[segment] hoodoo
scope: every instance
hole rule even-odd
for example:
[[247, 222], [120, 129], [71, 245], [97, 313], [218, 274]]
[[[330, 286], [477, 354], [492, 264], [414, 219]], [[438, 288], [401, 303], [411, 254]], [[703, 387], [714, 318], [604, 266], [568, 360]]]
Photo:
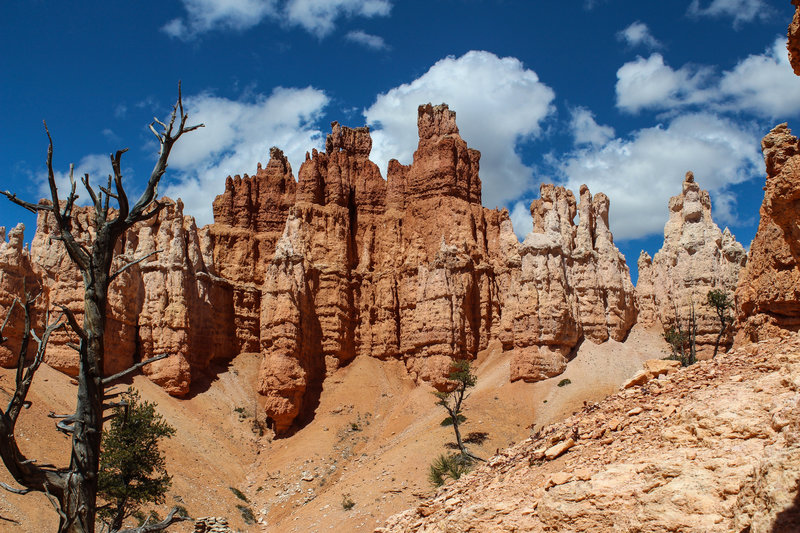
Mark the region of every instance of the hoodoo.
[[[671, 198], [669, 204], [669, 219], [665, 225], [663, 246], [652, 259], [643, 251], [638, 261], [639, 275], [636, 292], [639, 309], [639, 322], [646, 327], [657, 327], [665, 330], [676, 325], [676, 320], [681, 321], [685, 330], [693, 307], [696, 316], [698, 357], [711, 356], [720, 326], [715, 310], [707, 305], [707, 293], [714, 288], [733, 296], [740, 272], [747, 261], [747, 253], [727, 228], [723, 231], [712, 221], [710, 195], [697, 184], [691, 171], [686, 173], [680, 194]], [[733, 332], [729, 327], [719, 344], [722, 349], [729, 349], [733, 341]]]

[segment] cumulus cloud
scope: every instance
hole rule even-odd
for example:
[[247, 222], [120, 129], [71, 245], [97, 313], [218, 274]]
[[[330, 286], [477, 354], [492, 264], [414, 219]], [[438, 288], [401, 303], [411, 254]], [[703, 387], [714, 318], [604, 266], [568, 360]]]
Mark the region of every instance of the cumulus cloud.
[[236, 100], [205, 94], [184, 98], [184, 104], [192, 123], [205, 123], [204, 127], [182, 138], [173, 150], [170, 160], [170, 169], [177, 172], [162, 191], [171, 198], [183, 198], [187, 213], [196, 217], [199, 226], [212, 222], [211, 199], [223, 192], [225, 177], [235, 174], [254, 173], [258, 162], [266, 163], [270, 146], [276, 146], [282, 149], [289, 159], [295, 175], [306, 154], [312, 147], [323, 148], [323, 134], [315, 125], [329, 100], [324, 92], [313, 88], [282, 88], [278, 87], [269, 95], [257, 95], [249, 99]]
[[718, 112], [744, 111], [768, 118], [783, 118], [788, 114], [800, 112], [800, 79], [793, 74], [785, 48], [785, 37], [777, 37], [764, 53], [751, 55], [741, 61], [731, 70], [715, 75], [712, 68], [686, 65], [676, 70], [666, 64], [662, 55], [654, 52], [648, 59], [638, 57], [633, 61], [626, 63], [618, 70], [616, 87], [617, 107], [626, 112], [635, 113], [645, 109], [654, 110], [673, 110], [693, 106], [703, 106]]
[[380, 16], [389, 16], [393, 4], [388, 0], [289, 0], [284, 7], [284, 12], [290, 23], [297, 25], [318, 36], [323, 37], [331, 33], [334, 29], [336, 20], [340, 17], [351, 17], [358, 16], [368, 18]]
[[176, 18], [167, 23], [162, 29], [167, 34], [176, 38], [187, 39], [214, 29], [233, 30], [239, 31], [248, 29], [258, 24], [266, 17], [277, 13], [277, 0], [181, 0], [187, 13], [186, 18]]
[[647, 48], [654, 49], [660, 48], [662, 45], [652, 34], [648, 26], [644, 23], [640, 21], [636, 21], [617, 34], [618, 39], [633, 47], [643, 46]]
[[624, 64], [617, 72], [616, 94], [617, 98], [616, 106], [627, 112], [636, 113], [644, 109], [667, 109], [692, 103], [705, 102], [709, 98], [703, 88], [710, 74], [710, 70], [706, 68], [697, 68], [688, 65], [676, 70], [665, 64], [663, 56], [659, 53], [654, 53], [648, 58], [638, 57], [633, 61]]
[[575, 145], [582, 145], [589, 144], [595, 146], [603, 145], [613, 138], [615, 134], [613, 127], [605, 125], [599, 125], [596, 121], [593, 113], [587, 109], [582, 107], [578, 107], [571, 110], [571, 115], [570, 128], [572, 132]]
[[516, 58], [500, 58], [486, 51], [472, 51], [458, 58], [449, 57], [439, 61], [420, 77], [378, 96], [373, 105], [364, 111], [367, 123], [373, 127], [373, 147], [371, 159], [378, 164], [385, 176], [388, 160], [393, 157], [406, 164], [410, 163], [418, 142], [416, 119], [418, 105], [430, 102], [436, 104], [444, 102], [457, 112], [457, 120], [461, 135], [470, 146], [481, 151], [481, 177], [483, 184], [483, 203], [491, 208], [514, 198], [529, 187], [532, 169], [524, 164], [516, 150], [517, 144], [541, 135], [543, 121], [553, 112], [554, 91], [540, 81], [536, 73], [527, 68]]
[[636, 131], [627, 138], [615, 138], [600, 146], [594, 145], [576, 150], [554, 163], [567, 186], [577, 193], [581, 184], [587, 184], [593, 193], [604, 192], [611, 198], [610, 226], [617, 239], [638, 238], [661, 233], [667, 214], [666, 210], [669, 197], [678, 194], [686, 171], [693, 171], [700, 186], [711, 191], [716, 218], [721, 224], [735, 222], [735, 203], [727, 188], [732, 185], [763, 174], [763, 163], [758, 148], [758, 136], [746, 127], [712, 113], [691, 113], [676, 117], [665, 127], [661, 125]]
[[349, 31], [345, 36], [345, 39], [349, 41], [366, 47], [375, 50], [381, 50], [389, 48], [382, 37], [375, 35], [369, 34], [361, 30]]
[[794, 74], [790, 65], [786, 49], [786, 36], [779, 36], [764, 54], [751, 55], [741, 61], [730, 71], [724, 73], [719, 83], [720, 107], [747, 111], [773, 119], [800, 112], [800, 79]]
[[692, 16], [731, 17], [733, 20], [734, 27], [739, 27], [742, 23], [749, 22], [758, 19], [765, 19], [769, 17], [773, 10], [761, 0], [713, 0], [705, 7], [701, 7], [701, 0], [692, 0], [687, 12]]
[[175, 38], [190, 39], [208, 31], [222, 29], [241, 31], [254, 27], [268, 17], [290, 26], [298, 26], [322, 39], [334, 30], [337, 20], [343, 17], [366, 17], [389, 16], [392, 6], [391, 0], [181, 0], [187, 13], [185, 18], [177, 18], [170, 21], [161, 28], [164, 32]]

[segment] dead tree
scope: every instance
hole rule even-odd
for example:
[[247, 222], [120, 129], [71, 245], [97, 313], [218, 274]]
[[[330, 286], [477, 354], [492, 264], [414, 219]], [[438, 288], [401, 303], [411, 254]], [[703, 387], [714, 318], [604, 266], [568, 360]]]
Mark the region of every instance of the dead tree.
[[[131, 207], [122, 182], [121, 159], [126, 149], [111, 155], [113, 176], [109, 175], [107, 186], [92, 187], [87, 173], [80, 179], [91, 200], [95, 234], [78, 234], [73, 225], [73, 208], [78, 197], [72, 165], [70, 169], [70, 190], [65, 199], [60, 198], [53, 168], [53, 141], [45, 123], [48, 140], [47, 165], [51, 204], [25, 202], [9, 191], [0, 192], [12, 202], [34, 213], [51, 213], [55, 222], [56, 238], [62, 242], [70, 258], [79, 270], [84, 281], [84, 318], [82, 327], [68, 308], [60, 307], [60, 317], [55, 326], [49, 324], [38, 343], [41, 351], [27, 368], [25, 357], [27, 346], [21, 347], [15, 394], [7, 410], [0, 417], [0, 454], [6, 467], [23, 489], [3, 488], [22, 494], [33, 491], [44, 492], [53, 502], [60, 517], [58, 533], [95, 533], [95, 523], [99, 459], [106, 385], [165, 355], [152, 358], [114, 376], [104, 376], [104, 340], [109, 285], [126, 269], [145, 258], [139, 258], [111, 272], [115, 246], [120, 236], [135, 224], [156, 216], [166, 206], [156, 199], [157, 187], [166, 170], [169, 156], [175, 142], [184, 134], [204, 125], [187, 126], [179, 85], [178, 98], [167, 124], [156, 119], [149, 126], [160, 145], [159, 155], [144, 192]], [[51, 327], [62, 327], [60, 321], [78, 336], [79, 344], [74, 346], [79, 354], [78, 388], [75, 414], [60, 416], [59, 429], [71, 434], [71, 456], [68, 468], [52, 469], [37, 466], [35, 462], [22, 456], [14, 439], [14, 425], [44, 351]], [[30, 302], [26, 302], [26, 331], [35, 336], [30, 327]], [[117, 206], [110, 205], [112, 198]]]

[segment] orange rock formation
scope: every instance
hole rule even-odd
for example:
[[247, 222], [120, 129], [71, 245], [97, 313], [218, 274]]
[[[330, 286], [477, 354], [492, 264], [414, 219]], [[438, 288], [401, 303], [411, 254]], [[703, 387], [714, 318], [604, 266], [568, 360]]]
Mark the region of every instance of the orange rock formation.
[[[710, 356], [720, 328], [719, 320], [714, 309], [707, 304], [707, 293], [713, 289], [720, 289], [733, 296], [741, 270], [747, 261], [747, 253], [727, 228], [723, 231], [712, 221], [710, 195], [696, 183], [692, 172], [687, 172], [681, 194], [671, 198], [669, 203], [670, 215], [664, 230], [664, 244], [652, 259], [645, 251], [639, 257], [639, 277], [636, 290], [639, 312], [639, 322], [647, 327], [657, 326], [666, 329], [675, 326], [677, 316], [686, 331], [692, 306], [696, 314], [698, 357]], [[720, 344], [723, 350], [728, 349], [733, 341], [732, 328], [728, 329]]]
[[[565, 213], [556, 213], [558, 202], [541, 202], [532, 208], [541, 221], [527, 245], [517, 242], [507, 212], [481, 207], [480, 154], [469, 148], [459, 134], [454, 114], [447, 106], [420, 106], [418, 116], [420, 141], [411, 166], [391, 160], [386, 181], [369, 158], [372, 142], [367, 128], [350, 129], [333, 122], [325, 152], [312, 151], [301, 166], [296, 190], [283, 154], [273, 149], [270, 163], [253, 177], [229, 179], [224, 193], [215, 202], [215, 224], [210, 227], [216, 269], [233, 283], [238, 341], [243, 350], [252, 350], [256, 338], [263, 356], [259, 390], [266, 398], [266, 411], [281, 432], [299, 416], [313, 409], [324, 377], [357, 355], [402, 358], [412, 376], [444, 389], [452, 359], [472, 358], [493, 339], [518, 349], [512, 379], [538, 380], [562, 372], [570, 351], [584, 335], [597, 342], [624, 338], [635, 320], [633, 289], [624, 260], [614, 246], [607, 225], [608, 199], [600, 194], [593, 201], [587, 189], [582, 192], [581, 224], [574, 225], [575, 201], [565, 200]], [[544, 222], [552, 218], [564, 226], [552, 243], [539, 250], [534, 241], [553, 238]], [[273, 224], [263, 224], [250, 206], [270, 205]], [[252, 191], [269, 191], [270, 198]]]
[[797, 219], [800, 208], [800, 145], [786, 124], [780, 124], [764, 137], [762, 144], [767, 173], [764, 199], [760, 211], [760, 221], [756, 235], [751, 245], [748, 265], [742, 275], [736, 294], [738, 308], [737, 327], [737, 341], [758, 340], [777, 334], [784, 330], [798, 331], [800, 327], [800, 224]]

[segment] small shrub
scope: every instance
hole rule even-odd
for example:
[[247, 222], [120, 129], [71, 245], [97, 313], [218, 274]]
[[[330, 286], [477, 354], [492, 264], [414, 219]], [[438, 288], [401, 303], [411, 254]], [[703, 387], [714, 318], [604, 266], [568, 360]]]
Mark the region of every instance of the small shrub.
[[458, 453], [456, 454], [442, 454], [437, 457], [430, 466], [428, 477], [429, 481], [435, 486], [440, 486], [444, 484], [446, 477], [456, 480], [471, 470], [473, 463], [473, 459], [466, 455]]
[[571, 380], [566, 378], [560, 381], [557, 386], [559, 387], [563, 387], [567, 385], [571, 384]]
[[242, 518], [246, 524], [251, 525], [256, 523], [256, 520], [252, 510], [250, 507], [243, 505], [236, 505], [237, 509], [240, 511]]
[[229, 487], [229, 488], [234, 495], [241, 500], [245, 502], [249, 503], [249, 501], [245, 494], [244, 494], [238, 489], [234, 487]]
[[350, 430], [353, 432], [361, 431], [361, 428], [358, 422], [351, 422], [350, 425]]
[[348, 511], [352, 509], [355, 505], [355, 503], [352, 499], [350, 495], [351, 494], [343, 494], [341, 504], [343, 509]]
[[[453, 424], [453, 418], [449, 416], [447, 417], [441, 421], [440, 425], [443, 427], [452, 426]], [[459, 414], [458, 417], [459, 423], [463, 423], [467, 420], [466, 416], [462, 414]]]

